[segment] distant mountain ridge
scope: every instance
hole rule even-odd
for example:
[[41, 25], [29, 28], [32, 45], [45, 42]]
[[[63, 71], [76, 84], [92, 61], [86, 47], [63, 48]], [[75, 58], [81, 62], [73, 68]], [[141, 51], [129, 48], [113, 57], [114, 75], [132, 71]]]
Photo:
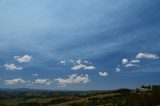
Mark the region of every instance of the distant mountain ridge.
[[1, 93], [2, 91], [5, 92], [22, 92], [25, 91], [23, 92], [28, 91], [53, 91], [51, 90], [42, 89], [38, 89], [24, 88], [0, 88]]
[[112, 90], [55, 90], [43, 89], [39, 89], [25, 88], [0, 88], [0, 92], [33, 92], [31, 91], [38, 92], [99, 92], [110, 91]]

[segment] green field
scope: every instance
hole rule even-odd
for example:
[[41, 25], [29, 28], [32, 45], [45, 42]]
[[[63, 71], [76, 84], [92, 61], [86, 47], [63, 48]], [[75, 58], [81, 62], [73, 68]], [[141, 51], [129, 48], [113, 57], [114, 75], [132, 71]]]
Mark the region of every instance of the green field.
[[135, 90], [125, 89], [118, 89], [120, 90], [106, 91], [1, 91], [0, 94], [0, 106], [160, 106], [160, 89], [139, 89]]

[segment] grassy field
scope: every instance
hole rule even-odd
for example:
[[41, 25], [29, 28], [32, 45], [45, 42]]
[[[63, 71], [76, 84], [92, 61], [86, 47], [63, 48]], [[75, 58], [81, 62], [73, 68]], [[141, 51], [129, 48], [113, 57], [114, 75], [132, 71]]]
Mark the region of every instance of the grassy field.
[[148, 90], [136, 90], [122, 89], [118, 89], [120, 90], [108, 91], [17, 91], [13, 92], [11, 91], [9, 92], [5, 91], [1, 91], [0, 94], [0, 106], [160, 106], [160, 89]]

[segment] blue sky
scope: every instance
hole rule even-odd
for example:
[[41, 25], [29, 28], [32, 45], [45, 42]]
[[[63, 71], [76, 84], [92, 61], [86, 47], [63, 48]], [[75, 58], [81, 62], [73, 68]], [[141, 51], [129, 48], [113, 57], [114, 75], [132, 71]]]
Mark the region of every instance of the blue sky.
[[160, 84], [160, 48], [160, 12], [159, 14], [160, 6], [160, 0], [142, 0], [138, 1], [132, 0], [123, 0], [119, 1], [115, 0], [50, 0], [13, 0], [15, 1], [7, 0], [0, 0], [0, 77], [0, 88], [26, 88], [59, 89], [77, 90], [110, 89], [123, 88], [121, 87], [135, 88], [140, 86], [143, 84]]

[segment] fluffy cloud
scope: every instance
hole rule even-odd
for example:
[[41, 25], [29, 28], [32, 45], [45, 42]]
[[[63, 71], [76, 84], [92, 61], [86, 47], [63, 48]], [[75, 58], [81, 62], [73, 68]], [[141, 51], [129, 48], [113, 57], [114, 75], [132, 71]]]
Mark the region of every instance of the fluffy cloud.
[[93, 66], [85, 66], [84, 69], [87, 70], [94, 70], [96, 68]]
[[[139, 63], [141, 62], [140, 59], [159, 59], [159, 56], [155, 54], [147, 53], [138, 53], [135, 57], [135, 59], [131, 60], [125, 59], [127, 58], [123, 59], [122, 59], [121, 63], [123, 64], [121, 65], [128, 68], [129, 67], [140, 67]], [[116, 69], [115, 67], [115, 71], [117, 72], [121, 72], [119, 71], [121, 70], [118, 65]]]
[[139, 60], [131, 60], [131, 63], [139, 63], [141, 61]]
[[89, 64], [91, 63], [89, 62], [85, 60], [85, 61], [82, 62]]
[[59, 62], [64, 65], [66, 64], [66, 61], [62, 60]]
[[93, 66], [88, 66], [81, 64], [79, 64], [74, 66], [70, 69], [74, 70], [78, 70], [82, 69], [87, 70], [94, 70], [96, 68]]
[[76, 65], [71, 68], [73, 70], [77, 70], [82, 69], [86, 66], [82, 64], [77, 64], [79, 65]]
[[138, 67], [140, 65], [130, 63], [128, 64], [126, 64], [125, 67]]
[[127, 64], [128, 63], [128, 59], [122, 59], [122, 64]]
[[14, 56], [15, 59], [21, 63], [26, 63], [31, 61], [32, 57], [33, 56], [25, 55], [21, 57], [19, 56]]
[[80, 60], [74, 61], [76, 62], [72, 61], [76, 64], [80, 64], [82, 63], [89, 64], [93, 64], [89, 62], [90, 61], [84, 60], [83, 61], [79, 59]]
[[160, 57], [155, 54], [145, 53], [144, 53], [139, 53], [136, 55], [136, 59], [158, 59]]
[[[81, 60], [78, 60], [72, 64], [75, 65], [70, 69], [74, 70], [78, 70], [82, 69], [87, 70], [94, 70], [96, 68], [94, 66], [82, 64]], [[86, 64], [86, 61], [85, 62]], [[88, 61], [87, 62], [88, 64]]]
[[108, 74], [107, 72], [106, 72], [99, 72], [99, 75], [104, 77], [109, 75]]
[[[122, 61], [121, 61], [124, 66], [127, 67], [138, 67], [139, 65], [135, 64], [140, 62], [140, 60], [135, 59], [137, 60], [133, 60], [129, 61], [128, 59], [122, 59]], [[116, 72], [120, 72], [120, 68], [116, 68]]]
[[34, 83], [37, 84], [41, 84], [50, 85], [54, 82], [48, 79], [36, 79]]
[[15, 70], [19, 70], [17, 71], [24, 69], [22, 67], [18, 67], [14, 64], [4, 64], [5, 69], [8, 70], [12, 71]]
[[121, 69], [117, 67], [118, 68], [115, 68], [116, 73], [117, 72], [120, 72], [121, 70]]
[[11, 85], [18, 84], [24, 84], [28, 82], [29, 81], [26, 81], [21, 78], [15, 78], [17, 79], [6, 80], [3, 82], [7, 85]]
[[41, 84], [50, 85], [54, 82], [48, 79], [37, 79], [34, 81], [27, 80], [29, 81], [24, 80], [21, 78], [16, 78], [14, 79], [8, 80], [4, 80], [4, 82], [6, 85], [10, 85], [21, 84], [25, 84], [29, 86], [31, 86], [33, 84]]
[[58, 83], [58, 84], [62, 86], [67, 86], [65, 85], [71, 84], [84, 83], [88, 83], [90, 81], [88, 75], [83, 75], [83, 74], [79, 76], [76, 74], [71, 74], [73, 75], [69, 75], [68, 78], [64, 79], [65, 78], [58, 78], [54, 80]]
[[77, 60], [76, 62], [77, 64], [81, 64], [81, 60]]

